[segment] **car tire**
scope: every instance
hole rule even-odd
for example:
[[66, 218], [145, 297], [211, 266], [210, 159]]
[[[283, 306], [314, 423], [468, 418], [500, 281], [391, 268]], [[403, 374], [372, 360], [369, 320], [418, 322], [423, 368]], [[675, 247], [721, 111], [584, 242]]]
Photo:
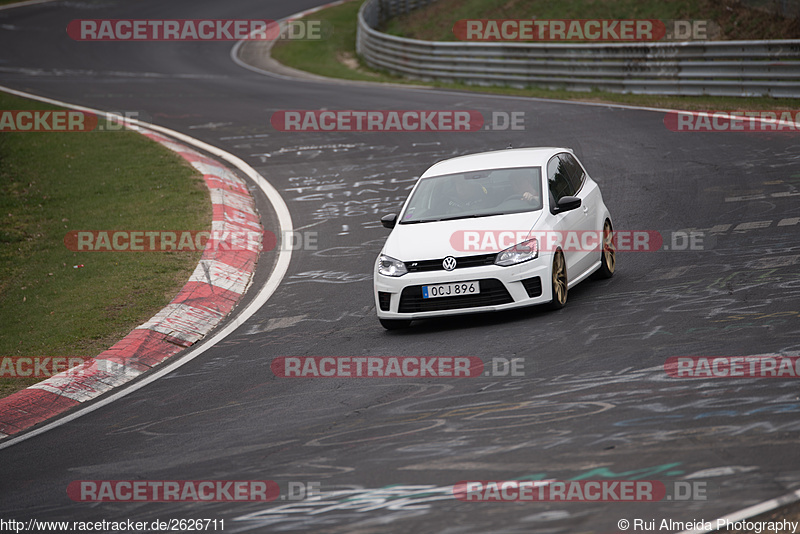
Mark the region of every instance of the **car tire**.
[[411, 320], [385, 319], [379, 318], [381, 325], [387, 330], [396, 330], [408, 328], [411, 324]]
[[553, 263], [551, 271], [551, 286], [553, 298], [549, 305], [550, 309], [554, 310], [563, 308], [567, 301], [567, 296], [568, 290], [566, 262], [562, 251], [559, 248], [553, 256]]
[[603, 238], [601, 250], [601, 263], [600, 267], [595, 274], [597, 279], [606, 279], [610, 278], [614, 275], [616, 264], [615, 250], [613, 240], [613, 229], [610, 221], [606, 219], [603, 230]]

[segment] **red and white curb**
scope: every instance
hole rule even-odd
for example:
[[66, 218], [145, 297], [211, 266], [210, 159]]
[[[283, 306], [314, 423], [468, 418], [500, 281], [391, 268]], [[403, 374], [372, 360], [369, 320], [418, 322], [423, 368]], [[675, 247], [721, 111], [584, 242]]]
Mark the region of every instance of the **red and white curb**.
[[[0, 400], [0, 439], [13, 435], [75, 407], [133, 379], [200, 340], [228, 315], [249, 286], [258, 258], [258, 250], [221, 250], [209, 240], [200, 262], [187, 283], [173, 300], [153, 317], [106, 351], [76, 367]], [[212, 230], [224, 232], [254, 232], [263, 237], [263, 232], [253, 200], [244, 181], [220, 163], [158, 133], [142, 128], [140, 132], [179, 154], [201, 173], [210, 191], [213, 209]]]

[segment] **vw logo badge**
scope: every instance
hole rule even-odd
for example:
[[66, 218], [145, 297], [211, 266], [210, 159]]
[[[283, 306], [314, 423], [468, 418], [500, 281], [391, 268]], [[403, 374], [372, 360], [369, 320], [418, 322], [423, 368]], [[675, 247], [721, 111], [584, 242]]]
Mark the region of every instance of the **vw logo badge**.
[[455, 269], [457, 263], [455, 258], [451, 256], [449, 256], [444, 259], [442, 264], [444, 269], [448, 271], [451, 271]]

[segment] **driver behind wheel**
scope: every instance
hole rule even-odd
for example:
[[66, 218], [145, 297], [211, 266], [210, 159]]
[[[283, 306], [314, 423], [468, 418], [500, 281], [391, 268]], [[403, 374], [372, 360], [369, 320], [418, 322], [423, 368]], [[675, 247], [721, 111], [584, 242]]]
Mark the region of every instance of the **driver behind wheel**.
[[454, 208], [458, 210], [465, 210], [483, 203], [487, 198], [488, 192], [485, 187], [474, 182], [469, 182], [462, 176], [454, 177], [454, 193], [448, 204], [451, 209]]
[[522, 169], [517, 171], [512, 171], [509, 178], [514, 194], [519, 195], [520, 200], [522, 200], [532, 204], [537, 204], [541, 201], [537, 186], [536, 188], [534, 184], [531, 175]]

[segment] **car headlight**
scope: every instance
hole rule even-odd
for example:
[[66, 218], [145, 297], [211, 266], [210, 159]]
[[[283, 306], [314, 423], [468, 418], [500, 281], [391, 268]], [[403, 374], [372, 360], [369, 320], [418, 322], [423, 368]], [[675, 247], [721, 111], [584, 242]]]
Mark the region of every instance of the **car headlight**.
[[399, 277], [408, 273], [404, 263], [387, 255], [382, 254], [379, 256], [377, 268], [379, 273], [386, 276]]
[[502, 266], [510, 266], [532, 260], [538, 257], [539, 247], [538, 240], [534, 238], [515, 245], [500, 252], [495, 259], [495, 264]]

